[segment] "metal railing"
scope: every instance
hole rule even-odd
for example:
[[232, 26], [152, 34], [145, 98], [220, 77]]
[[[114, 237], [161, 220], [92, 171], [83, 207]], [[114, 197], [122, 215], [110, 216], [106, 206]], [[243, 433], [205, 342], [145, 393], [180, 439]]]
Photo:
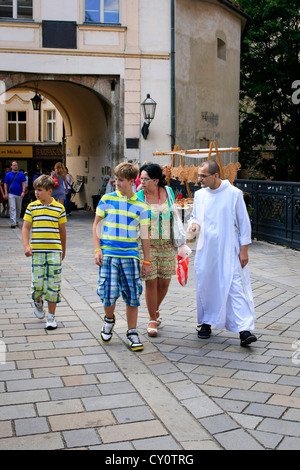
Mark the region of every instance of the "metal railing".
[[280, 245], [285, 245], [296, 249], [300, 249], [300, 183], [292, 182], [279, 182], [255, 180], [236, 180], [234, 184], [240, 189], [250, 195], [250, 203], [254, 210], [251, 218], [252, 226], [252, 236], [255, 238], [276, 243]]
[[[252, 229], [252, 237], [262, 240], [276, 243], [280, 245], [288, 246], [295, 249], [300, 249], [300, 183], [290, 182], [279, 182], [256, 180], [235, 180], [234, 185], [250, 196], [250, 204], [253, 208], [253, 212], [251, 217]], [[188, 197], [186, 186], [175, 180], [171, 180], [171, 186], [176, 196], [181, 193], [183, 197]], [[190, 183], [189, 185], [192, 196], [196, 190], [201, 188]]]

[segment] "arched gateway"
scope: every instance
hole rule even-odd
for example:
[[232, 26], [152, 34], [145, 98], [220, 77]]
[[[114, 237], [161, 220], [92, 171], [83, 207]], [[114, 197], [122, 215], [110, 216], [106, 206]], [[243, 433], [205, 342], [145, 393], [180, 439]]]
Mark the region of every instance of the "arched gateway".
[[123, 136], [118, 135], [123, 127], [121, 121], [123, 115], [120, 98], [121, 93], [119, 76], [44, 74], [9, 72], [0, 72], [0, 99], [3, 104], [3, 96], [7, 91], [30, 90], [49, 99], [59, 111], [63, 118], [65, 135], [62, 144], [62, 156], [72, 176], [83, 176], [85, 183], [77, 198], [77, 202], [80, 208], [86, 203], [91, 206], [91, 196], [97, 193], [101, 185], [103, 170], [107, 165], [112, 167], [119, 161], [123, 154]]

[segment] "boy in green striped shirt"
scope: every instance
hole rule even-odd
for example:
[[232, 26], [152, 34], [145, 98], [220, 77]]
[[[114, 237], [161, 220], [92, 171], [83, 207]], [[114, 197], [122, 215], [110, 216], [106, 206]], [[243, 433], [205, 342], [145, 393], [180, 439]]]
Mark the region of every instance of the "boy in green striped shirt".
[[33, 184], [37, 200], [32, 202], [28, 205], [24, 215], [24, 221], [22, 229], [22, 237], [25, 256], [32, 257], [32, 297], [34, 301], [34, 313], [40, 319], [44, 318], [43, 301], [43, 295], [48, 304], [48, 313], [46, 325], [46, 329], [51, 330], [57, 327], [55, 316], [56, 304], [61, 301], [60, 288], [61, 290], [61, 264], [65, 256], [66, 248], [66, 231], [65, 227], [66, 219], [66, 215], [64, 206], [55, 200], [52, 196], [55, 183], [52, 177], [47, 175], [42, 175], [35, 180]]
[[122, 162], [115, 168], [114, 173], [116, 184], [116, 191], [104, 195], [97, 206], [93, 229], [93, 234], [95, 250], [95, 262], [99, 267], [99, 278], [97, 292], [103, 304], [105, 313], [104, 322], [101, 332], [101, 341], [107, 343], [111, 340], [115, 321], [114, 311], [116, 302], [121, 294], [126, 304], [126, 312], [128, 327], [126, 335], [129, 346], [134, 352], [144, 349], [136, 330], [139, 301], [142, 290], [142, 284], [140, 274], [140, 263], [138, 245], [138, 238], [140, 234], [144, 256], [144, 262], [141, 269], [144, 275], [148, 275], [150, 266], [149, 257], [149, 241], [148, 236], [149, 214], [148, 207], [133, 191], [132, 187], [138, 173], [138, 167], [128, 162]]

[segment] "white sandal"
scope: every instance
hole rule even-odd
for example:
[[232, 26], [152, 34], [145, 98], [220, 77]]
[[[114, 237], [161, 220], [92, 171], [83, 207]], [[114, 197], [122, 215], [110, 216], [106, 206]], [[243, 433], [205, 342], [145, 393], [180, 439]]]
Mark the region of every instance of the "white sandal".
[[149, 321], [148, 328], [147, 329], [147, 333], [149, 337], [156, 337], [157, 335], [157, 327], [156, 328], [152, 327], [149, 326], [151, 322], [152, 323], [155, 323], [157, 325], [157, 321], [153, 320]]

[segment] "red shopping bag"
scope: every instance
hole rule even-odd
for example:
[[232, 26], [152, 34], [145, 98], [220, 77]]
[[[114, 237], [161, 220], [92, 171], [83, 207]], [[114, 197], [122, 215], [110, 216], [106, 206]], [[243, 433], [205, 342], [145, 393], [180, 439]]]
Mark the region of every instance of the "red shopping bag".
[[184, 259], [179, 255], [177, 255], [177, 275], [179, 283], [180, 283], [183, 287], [186, 286], [188, 278], [188, 271], [189, 257], [187, 257]]

